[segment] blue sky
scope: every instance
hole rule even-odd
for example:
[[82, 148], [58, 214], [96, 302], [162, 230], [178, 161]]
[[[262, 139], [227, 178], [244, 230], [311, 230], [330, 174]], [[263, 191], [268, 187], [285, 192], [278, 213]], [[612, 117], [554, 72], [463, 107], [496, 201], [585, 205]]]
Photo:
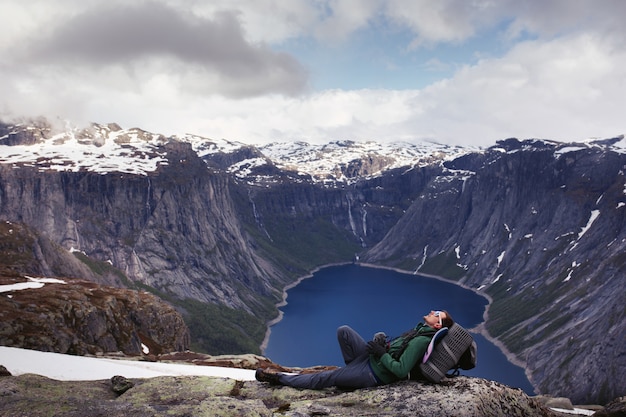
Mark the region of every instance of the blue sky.
[[76, 125], [115, 122], [124, 127], [137, 127], [164, 134], [189, 133], [256, 144], [278, 141], [302, 140], [318, 143], [341, 139], [415, 142], [426, 141], [487, 147], [504, 138], [542, 138], [564, 141], [611, 137], [625, 133], [622, 105], [626, 91], [626, 33], [626, 1], [619, 0], [137, 0], [4, 0], [0, 5], [3, 27], [0, 49], [0, 120], [44, 116], [63, 125], [65, 119]]
[[503, 36], [503, 27], [490, 28], [462, 42], [445, 43], [417, 48], [410, 47], [414, 34], [406, 28], [395, 27], [382, 23], [369, 26], [354, 33], [348, 38], [335, 43], [321, 43], [309, 38], [292, 39], [282, 44], [277, 45], [277, 49], [285, 51], [293, 55], [310, 70], [312, 87], [317, 90], [324, 89], [362, 89], [366, 88], [403, 89], [416, 89], [423, 88], [440, 79], [452, 77], [461, 66], [474, 64], [481, 58], [502, 56], [511, 45]]

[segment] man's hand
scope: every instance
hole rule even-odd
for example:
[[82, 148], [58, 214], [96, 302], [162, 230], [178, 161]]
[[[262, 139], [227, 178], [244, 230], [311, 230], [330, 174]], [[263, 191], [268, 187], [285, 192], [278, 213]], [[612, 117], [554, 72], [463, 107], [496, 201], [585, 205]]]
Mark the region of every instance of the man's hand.
[[367, 351], [378, 359], [386, 353], [386, 348], [383, 346], [379, 344], [374, 341], [369, 341], [367, 344]]

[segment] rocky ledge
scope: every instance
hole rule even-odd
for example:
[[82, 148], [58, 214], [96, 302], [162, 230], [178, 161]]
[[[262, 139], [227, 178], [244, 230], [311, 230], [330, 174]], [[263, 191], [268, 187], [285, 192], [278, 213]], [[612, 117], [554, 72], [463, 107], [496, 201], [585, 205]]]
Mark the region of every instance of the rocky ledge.
[[131, 415], [136, 417], [169, 415], [184, 416], [450, 416], [556, 416], [537, 400], [526, 395], [521, 391], [485, 379], [458, 377], [440, 385], [406, 381], [382, 387], [349, 391], [331, 389], [316, 391], [272, 386], [255, 381], [239, 381], [225, 378], [207, 377], [160, 377], [145, 379], [127, 379], [122, 376], [100, 381], [59, 381], [32, 374], [0, 377], [0, 415], [8, 417], [27, 416], [105, 416], [110, 417]]

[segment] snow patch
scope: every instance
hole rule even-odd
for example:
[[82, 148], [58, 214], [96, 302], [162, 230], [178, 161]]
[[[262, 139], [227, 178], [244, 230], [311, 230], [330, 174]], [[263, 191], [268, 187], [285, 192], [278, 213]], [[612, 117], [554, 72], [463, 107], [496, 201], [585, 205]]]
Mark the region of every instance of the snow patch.
[[578, 235], [576, 242], [572, 247], [573, 250], [578, 244], [578, 242], [589, 229], [590, 229], [592, 225], [598, 217], [600, 213], [600, 210], [593, 210], [587, 223], [581, 230]]
[[503, 251], [497, 258], [497, 266], [499, 267], [505, 255], [506, 251]]
[[50, 283], [57, 283], [66, 284], [66, 282], [58, 279], [52, 278], [36, 278], [25, 276], [28, 280], [27, 282], [23, 282], [12, 284], [0, 285], [0, 293], [16, 291], [28, 289], [35, 289], [42, 288], [45, 284]]
[[41, 375], [52, 379], [68, 381], [88, 381], [109, 379], [116, 375], [122, 375], [128, 378], [150, 378], [160, 376], [208, 376], [228, 378], [244, 381], [255, 381], [254, 370], [208, 366], [111, 359], [77, 356], [0, 346], [0, 355], [7, 370], [15, 376], [30, 373]]
[[550, 408], [551, 410], [562, 413], [576, 415], [582, 415], [589, 416], [593, 415], [596, 411], [591, 410], [576, 408], [572, 409], [574, 410], [568, 409], [554, 408]]
[[508, 235], [508, 239], [511, 240], [512, 236], [511, 230], [510, 229], [508, 225], [508, 224], [505, 223], [504, 225], [506, 232], [507, 230]]

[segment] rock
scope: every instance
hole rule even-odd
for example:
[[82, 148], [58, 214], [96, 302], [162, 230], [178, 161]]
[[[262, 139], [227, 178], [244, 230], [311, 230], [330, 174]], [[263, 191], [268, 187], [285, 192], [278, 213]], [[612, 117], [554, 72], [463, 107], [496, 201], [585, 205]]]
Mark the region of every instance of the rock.
[[[0, 297], [0, 345], [45, 351], [82, 355], [121, 351], [128, 355], [142, 355], [142, 344], [148, 347], [151, 355], [188, 349], [190, 341], [189, 331], [181, 314], [170, 305], [154, 295], [140, 291], [111, 287], [76, 279], [64, 278], [62, 283], [51, 283], [35, 290], [17, 291], [9, 297]], [[24, 277], [5, 277], [0, 274], [0, 286], [26, 282]]]
[[5, 366], [1, 365], [0, 366], [0, 377], [12, 376], [12, 374], [7, 370]]
[[561, 397], [539, 396], [534, 397], [545, 406], [549, 408], [556, 408], [568, 410], [574, 410], [574, 406], [569, 398]]
[[626, 395], [621, 397], [617, 398], [609, 403], [604, 409], [596, 412], [593, 416], [596, 417], [626, 417]]
[[119, 395], [124, 393], [131, 388], [134, 387], [134, 383], [126, 378], [122, 376], [117, 375], [111, 378], [112, 391]]

